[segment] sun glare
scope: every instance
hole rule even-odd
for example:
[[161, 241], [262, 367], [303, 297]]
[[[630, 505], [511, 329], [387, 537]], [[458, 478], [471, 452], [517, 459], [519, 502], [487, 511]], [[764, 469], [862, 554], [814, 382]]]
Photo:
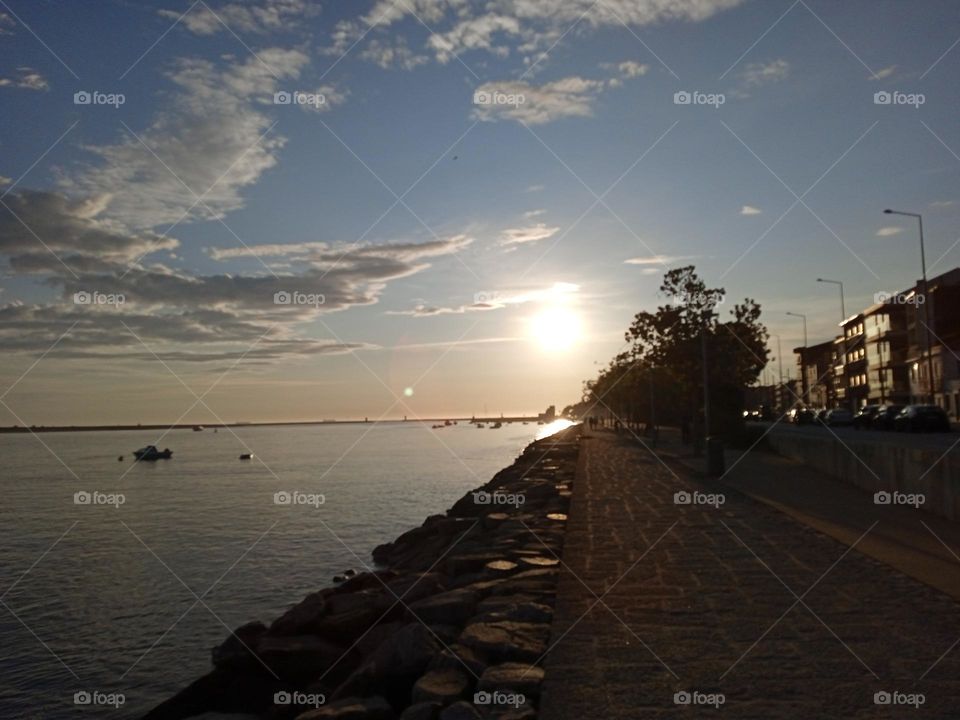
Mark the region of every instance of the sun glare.
[[573, 312], [563, 307], [553, 307], [545, 310], [532, 318], [530, 330], [532, 336], [543, 350], [549, 352], [560, 352], [568, 350], [579, 340], [581, 330], [579, 317]]

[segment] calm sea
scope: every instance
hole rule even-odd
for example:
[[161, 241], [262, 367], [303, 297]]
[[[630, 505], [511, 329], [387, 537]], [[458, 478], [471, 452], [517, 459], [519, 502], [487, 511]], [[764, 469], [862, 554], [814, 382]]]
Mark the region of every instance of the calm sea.
[[[132, 450], [155, 441], [155, 433], [140, 431], [0, 435], [0, 601], [0, 718], [136, 717], [209, 669], [209, 650], [237, 626], [254, 619], [268, 621], [308, 593], [330, 583], [334, 574], [369, 563], [372, 548], [439, 512], [512, 461], [543, 427], [513, 423], [495, 431], [462, 424], [434, 431], [416, 423], [356, 424], [170, 432], [158, 445], [174, 449], [173, 459], [133, 464]], [[74, 704], [77, 692], [89, 693], [94, 703], [125, 699], [120, 709]], [[240, 461], [239, 454], [253, 451], [255, 459]]]

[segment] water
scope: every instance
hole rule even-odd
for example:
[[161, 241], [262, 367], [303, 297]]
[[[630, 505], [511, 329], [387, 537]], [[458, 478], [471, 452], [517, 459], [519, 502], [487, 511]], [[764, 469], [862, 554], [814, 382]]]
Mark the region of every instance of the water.
[[[132, 450], [155, 441], [152, 431], [130, 431], [1, 436], [0, 593], [0, 715], [9, 718], [135, 717], [210, 669], [208, 651], [236, 627], [255, 618], [268, 622], [308, 593], [328, 584], [335, 573], [369, 564], [372, 548], [439, 512], [512, 461], [541, 428], [516, 424], [481, 431], [467, 424], [432, 431], [415, 423], [338, 425], [171, 432], [157, 444], [174, 449], [173, 459], [133, 464]], [[123, 693], [121, 708], [76, 707], [75, 692]], [[96, 499], [116, 504], [74, 504], [75, 492], [103, 493]], [[275, 492], [295, 493], [300, 504], [277, 505]], [[239, 454], [253, 451], [254, 460], [240, 461]]]

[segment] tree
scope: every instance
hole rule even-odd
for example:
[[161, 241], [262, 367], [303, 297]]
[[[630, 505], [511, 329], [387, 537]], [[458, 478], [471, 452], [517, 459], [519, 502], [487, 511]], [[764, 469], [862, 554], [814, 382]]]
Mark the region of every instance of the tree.
[[600, 406], [626, 421], [649, 420], [650, 395], [655, 396], [659, 422], [677, 422], [685, 419], [698, 422], [703, 410], [703, 336], [706, 336], [707, 370], [711, 403], [711, 433], [734, 431], [742, 424], [743, 390], [757, 380], [768, 360], [766, 327], [760, 322], [760, 305], [748, 297], [731, 309], [729, 320], [721, 321], [718, 312], [726, 297], [723, 288], [708, 288], [691, 265], [666, 272], [660, 291], [667, 301], [654, 312], [644, 311], [637, 313], [625, 335], [629, 348], [618, 354], [596, 379], [585, 384], [584, 398], [579, 407]]

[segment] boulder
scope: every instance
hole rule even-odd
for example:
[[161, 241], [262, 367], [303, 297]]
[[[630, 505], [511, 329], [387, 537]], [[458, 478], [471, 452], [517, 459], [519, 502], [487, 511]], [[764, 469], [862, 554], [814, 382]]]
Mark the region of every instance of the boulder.
[[403, 711], [399, 720], [436, 720], [443, 706], [435, 702], [421, 702], [410, 706]]
[[251, 666], [258, 663], [252, 654], [260, 639], [268, 630], [262, 622], [256, 621], [245, 624], [233, 631], [229, 637], [220, 645], [212, 649], [211, 654], [212, 663], [217, 668]]
[[427, 671], [415, 684], [412, 691], [412, 699], [414, 703], [427, 702], [437, 702], [444, 705], [457, 700], [465, 696], [472, 685], [472, 678], [468, 677], [463, 671], [455, 668], [446, 668]]
[[550, 626], [546, 624], [509, 621], [496, 621], [494, 622], [475, 622], [467, 626], [460, 638], [460, 643], [475, 649], [494, 660], [536, 662], [546, 650], [550, 632]]
[[314, 631], [316, 622], [327, 612], [327, 597], [330, 591], [319, 591], [309, 595], [299, 603], [291, 608], [278, 618], [270, 625], [269, 633], [279, 635], [296, 635], [309, 633]]
[[375, 696], [367, 698], [345, 698], [306, 712], [297, 716], [297, 720], [395, 720], [396, 716], [392, 708], [382, 697]]
[[479, 599], [479, 594], [469, 589], [464, 588], [449, 591], [415, 602], [409, 606], [409, 610], [421, 620], [429, 624], [434, 623], [441, 623], [461, 626], [473, 615]]
[[440, 713], [439, 720], [481, 720], [482, 716], [472, 704], [464, 701], [460, 701], [449, 706]]
[[505, 663], [486, 668], [477, 686], [480, 691], [492, 692], [497, 691], [522, 694], [528, 699], [538, 697], [539, 689], [544, 677], [544, 668], [523, 663]]
[[301, 636], [279, 636], [263, 635], [255, 649], [256, 653], [264, 663], [283, 679], [295, 683], [307, 681], [317, 676], [344, 656], [344, 648], [313, 635]]

